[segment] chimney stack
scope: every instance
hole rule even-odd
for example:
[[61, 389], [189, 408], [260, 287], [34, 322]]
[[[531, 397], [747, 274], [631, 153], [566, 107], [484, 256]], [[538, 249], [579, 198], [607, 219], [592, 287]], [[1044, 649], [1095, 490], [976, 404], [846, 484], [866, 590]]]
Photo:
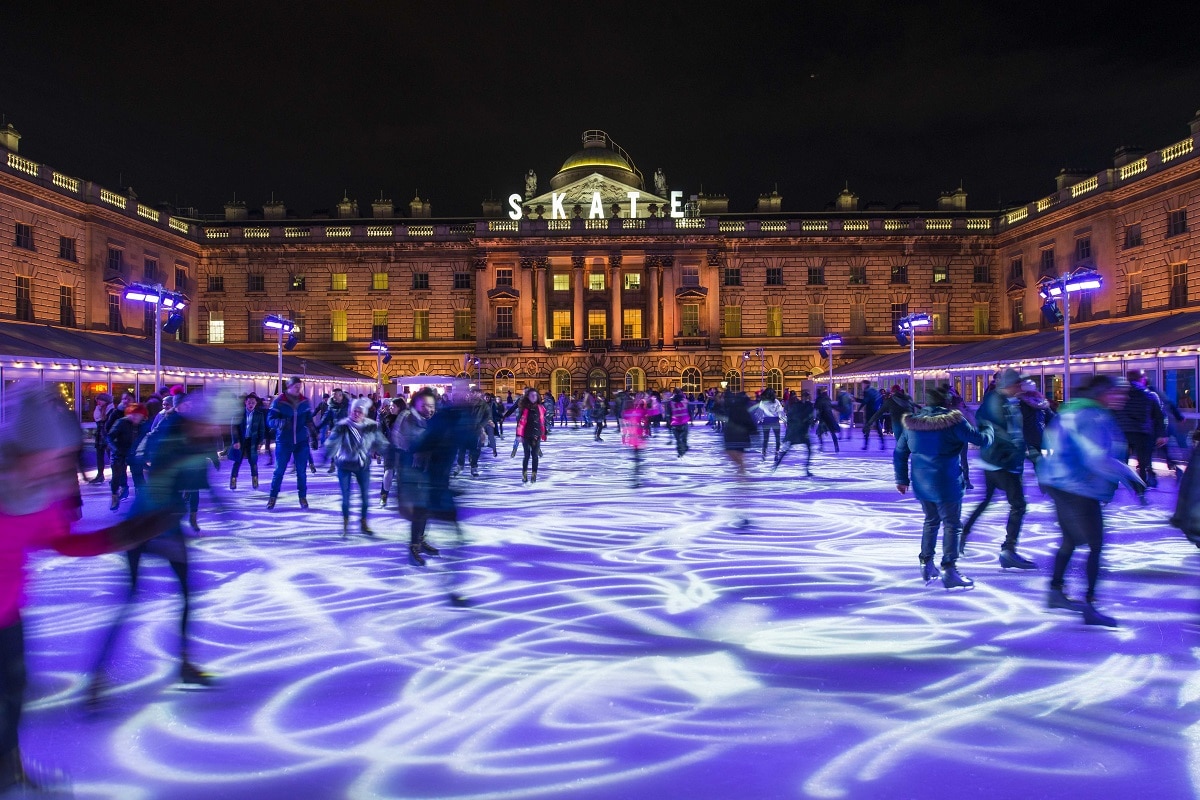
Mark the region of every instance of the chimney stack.
[[18, 152], [19, 142], [21, 136], [11, 124], [8, 124], [0, 129], [0, 147], [3, 147], [15, 153]]

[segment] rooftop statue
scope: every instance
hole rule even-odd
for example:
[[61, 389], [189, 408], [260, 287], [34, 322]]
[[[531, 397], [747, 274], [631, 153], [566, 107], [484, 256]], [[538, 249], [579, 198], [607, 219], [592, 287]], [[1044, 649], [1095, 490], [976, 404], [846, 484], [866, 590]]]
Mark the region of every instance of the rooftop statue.
[[661, 167], [655, 171], [653, 178], [655, 190], [655, 194], [660, 197], [667, 197], [667, 183], [665, 175]]
[[525, 184], [525, 198], [528, 199], [532, 198], [537, 192], [537, 176], [534, 170], [530, 169], [526, 175]]

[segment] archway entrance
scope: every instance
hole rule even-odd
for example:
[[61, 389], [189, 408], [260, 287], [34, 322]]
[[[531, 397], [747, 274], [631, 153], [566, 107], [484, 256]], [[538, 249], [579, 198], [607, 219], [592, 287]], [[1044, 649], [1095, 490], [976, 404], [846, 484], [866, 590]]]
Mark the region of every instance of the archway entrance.
[[609, 377], [606, 371], [602, 369], [597, 368], [590, 371], [588, 377], [588, 389], [594, 394], [598, 396], [606, 396], [609, 388]]

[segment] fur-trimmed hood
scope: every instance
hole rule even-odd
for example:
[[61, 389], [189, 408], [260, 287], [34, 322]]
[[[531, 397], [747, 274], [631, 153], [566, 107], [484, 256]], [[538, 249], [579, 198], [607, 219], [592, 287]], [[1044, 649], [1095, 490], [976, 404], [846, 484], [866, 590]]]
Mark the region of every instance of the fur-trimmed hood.
[[902, 424], [907, 429], [915, 431], [938, 431], [948, 429], [967, 421], [964, 416], [959, 410], [949, 410], [939, 407], [931, 407], [914, 414], [907, 414], [902, 417]]

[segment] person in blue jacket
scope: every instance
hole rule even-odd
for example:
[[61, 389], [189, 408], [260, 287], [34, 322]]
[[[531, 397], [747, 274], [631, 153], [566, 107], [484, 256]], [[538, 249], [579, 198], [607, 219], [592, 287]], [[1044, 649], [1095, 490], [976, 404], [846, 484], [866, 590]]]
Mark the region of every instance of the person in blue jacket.
[[268, 423], [276, 432], [276, 459], [267, 508], [274, 509], [289, 460], [294, 460], [300, 507], [307, 509], [307, 467], [310, 457], [310, 433], [313, 423], [313, 414], [311, 404], [303, 392], [303, 380], [296, 375], [288, 379], [285, 391], [274, 399], [268, 412]]
[[[903, 420], [903, 433], [897, 441], [893, 459], [897, 490], [904, 495], [910, 486], [910, 457], [913, 493], [920, 502], [925, 515], [920, 554], [923, 578], [928, 582], [940, 576], [946, 588], [970, 588], [974, 582], [958, 573], [956, 566], [960, 533], [964, 478], [959, 457], [964, 444], [986, 445], [993, 441], [993, 433], [989, 427], [978, 431], [960, 411], [947, 409], [949, 386], [940, 386], [927, 391], [927, 405], [918, 413], [906, 415]], [[933, 563], [939, 525], [943, 530], [943, 552], [940, 573]]]

